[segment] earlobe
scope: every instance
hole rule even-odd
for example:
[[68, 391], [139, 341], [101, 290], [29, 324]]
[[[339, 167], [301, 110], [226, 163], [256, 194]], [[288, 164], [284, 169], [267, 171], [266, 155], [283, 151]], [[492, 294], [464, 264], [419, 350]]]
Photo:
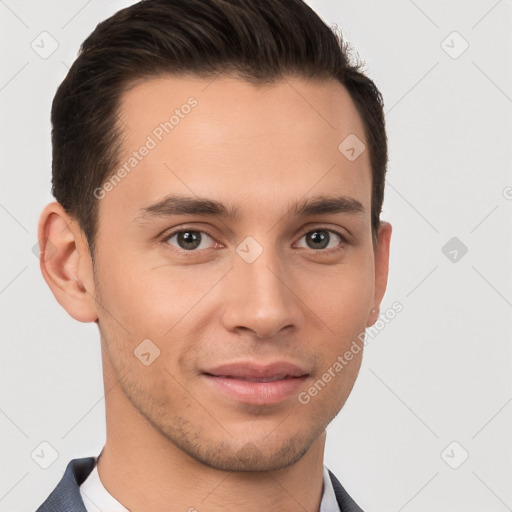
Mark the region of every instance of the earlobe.
[[59, 203], [53, 202], [46, 206], [40, 216], [38, 228], [38, 236], [40, 251], [40, 266], [43, 277], [61, 306], [75, 319], [82, 322], [93, 322], [97, 320], [94, 296], [94, 281], [92, 271], [92, 262], [87, 243], [76, 221], [70, 217]]
[[374, 248], [375, 287], [374, 298], [372, 309], [368, 318], [367, 327], [369, 327], [377, 321], [380, 313], [380, 305], [385, 293], [387, 285], [389, 265], [390, 239], [391, 241], [392, 228], [391, 224], [382, 220], [379, 227], [377, 243]]

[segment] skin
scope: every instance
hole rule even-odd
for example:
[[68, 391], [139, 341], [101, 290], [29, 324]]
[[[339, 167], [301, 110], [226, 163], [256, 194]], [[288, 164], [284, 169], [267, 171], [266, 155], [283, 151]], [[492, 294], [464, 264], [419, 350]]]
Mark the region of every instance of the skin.
[[[228, 75], [212, 80], [168, 76], [138, 82], [124, 94], [119, 112], [125, 124], [123, 163], [167, 116], [193, 95], [199, 104], [117, 185], [99, 201], [99, 219], [94, 270], [83, 231], [57, 202], [46, 205], [39, 222], [39, 239], [51, 239], [56, 255], [41, 263], [42, 274], [60, 304], [78, 321], [99, 323], [106, 401], [107, 440], [98, 465], [99, 476], [110, 494], [132, 511], [183, 510], [318, 511], [322, 492], [322, 470], [326, 428], [348, 398], [360, 368], [362, 350], [307, 404], [300, 404], [296, 393], [276, 404], [248, 404], [229, 397], [206, 383], [203, 369], [240, 359], [261, 362], [280, 360], [292, 361], [310, 372], [299, 391], [308, 390], [366, 328], [376, 323], [387, 282], [391, 224], [381, 221], [377, 243], [373, 244], [370, 219], [371, 171], [368, 150], [351, 162], [337, 148], [350, 133], [366, 143], [362, 122], [345, 88], [333, 80], [313, 82], [293, 76], [259, 88]], [[173, 216], [135, 220], [142, 209], [172, 193], [214, 199], [241, 210], [237, 220], [200, 215]], [[318, 195], [352, 197], [364, 205], [364, 213], [333, 213], [295, 219], [288, 207], [295, 201]], [[205, 231], [200, 247], [187, 252], [170, 231], [183, 227]], [[248, 263], [235, 250], [247, 236], [253, 237], [264, 250], [254, 262]], [[160, 349], [160, 356], [146, 367], [133, 352], [147, 338]], [[346, 237], [346, 243], [330, 230], [328, 248], [312, 245], [307, 234], [319, 228], [337, 231]]]

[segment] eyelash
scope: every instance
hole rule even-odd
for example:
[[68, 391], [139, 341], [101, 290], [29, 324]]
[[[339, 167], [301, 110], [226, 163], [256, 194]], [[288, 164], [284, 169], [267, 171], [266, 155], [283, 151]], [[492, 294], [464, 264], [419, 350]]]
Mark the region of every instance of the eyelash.
[[[344, 250], [345, 250], [345, 244], [348, 244], [346, 237], [338, 231], [327, 227], [318, 226], [303, 233], [299, 239], [299, 240], [308, 234], [317, 231], [326, 231], [330, 233], [333, 233], [341, 239], [341, 243], [338, 247], [329, 249], [305, 249], [312, 253], [322, 254], [330, 254]], [[189, 231], [204, 234], [206, 235], [215, 241], [215, 237], [203, 229], [191, 228], [184, 227], [165, 234], [161, 239], [166, 245], [170, 245], [168, 242], [169, 239], [178, 234]], [[192, 256], [208, 249], [198, 250], [185, 250], [171, 245], [172, 249], [180, 254], [185, 254], [189, 256]]]

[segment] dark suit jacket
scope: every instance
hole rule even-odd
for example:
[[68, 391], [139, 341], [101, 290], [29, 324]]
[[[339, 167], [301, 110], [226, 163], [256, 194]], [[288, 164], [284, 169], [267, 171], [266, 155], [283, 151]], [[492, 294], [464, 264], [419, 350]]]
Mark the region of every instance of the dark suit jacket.
[[[36, 512], [86, 512], [85, 506], [80, 494], [79, 486], [84, 482], [95, 466], [95, 460], [92, 456], [86, 458], [74, 459], [70, 461], [61, 480], [42, 505], [38, 508]], [[338, 503], [342, 512], [363, 512], [361, 508], [354, 502], [333, 474], [329, 472]]]

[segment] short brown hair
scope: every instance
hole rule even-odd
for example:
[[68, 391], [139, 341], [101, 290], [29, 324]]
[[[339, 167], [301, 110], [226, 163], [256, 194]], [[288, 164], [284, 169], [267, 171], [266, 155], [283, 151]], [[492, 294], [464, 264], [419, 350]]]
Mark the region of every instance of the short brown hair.
[[159, 76], [191, 74], [206, 77], [232, 73], [254, 84], [272, 83], [289, 74], [312, 79], [336, 79], [347, 89], [362, 119], [372, 167], [372, 197], [371, 212], [372, 232], [375, 241], [380, 221], [388, 156], [382, 96], [372, 80], [362, 72], [362, 64], [351, 62], [350, 48], [339, 33], [332, 29], [302, 0], [144, 0], [118, 12], [98, 25], [82, 44], [78, 56], [57, 91], [52, 104], [52, 193], [65, 210], [77, 220], [87, 239], [93, 260], [98, 218], [98, 201], [93, 191], [104, 184], [114, 172], [120, 157], [122, 126], [117, 115], [122, 95], [135, 80]]

